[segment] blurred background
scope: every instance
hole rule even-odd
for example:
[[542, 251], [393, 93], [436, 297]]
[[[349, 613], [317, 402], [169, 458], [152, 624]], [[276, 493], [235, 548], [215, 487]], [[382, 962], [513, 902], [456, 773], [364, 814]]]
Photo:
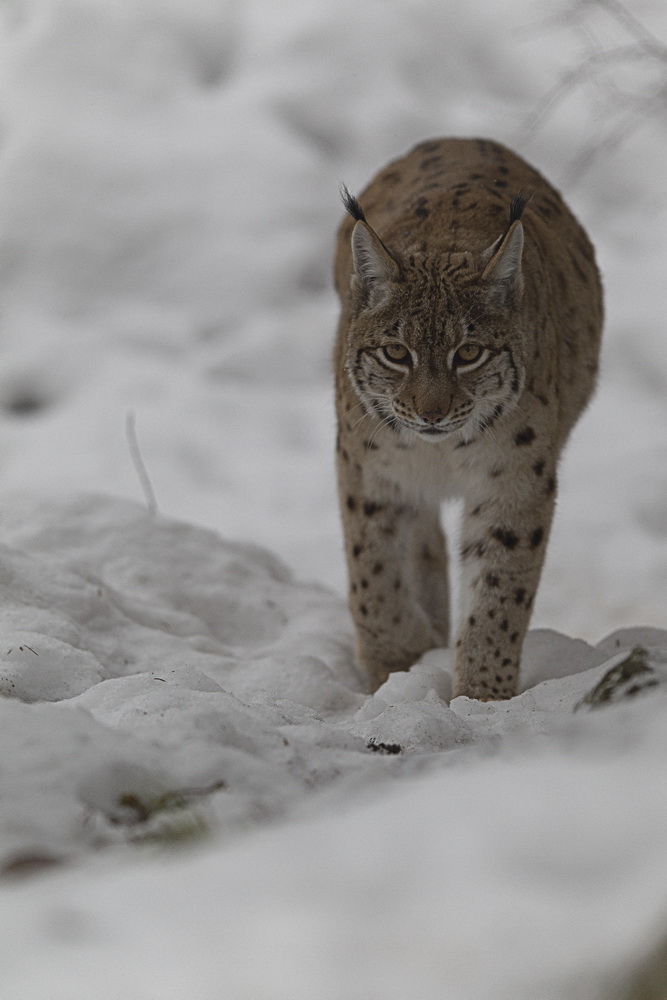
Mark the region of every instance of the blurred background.
[[160, 513], [215, 528], [224, 536], [268, 545], [302, 576], [344, 591], [344, 568], [334, 488], [330, 353], [337, 312], [330, 277], [341, 181], [358, 191], [384, 163], [430, 135], [484, 135], [512, 145], [560, 187], [597, 246], [607, 294], [606, 340], [599, 394], [575, 431], [563, 465], [559, 509], [534, 622], [593, 640], [622, 625], [665, 624], [667, 589], [667, 346], [664, 326], [667, 247], [667, 12], [663, 0], [551, 0], [474, 0], [143, 0], [4, 0], [0, 5], [0, 494], [106, 492], [144, 501], [125, 426], [131, 414]]

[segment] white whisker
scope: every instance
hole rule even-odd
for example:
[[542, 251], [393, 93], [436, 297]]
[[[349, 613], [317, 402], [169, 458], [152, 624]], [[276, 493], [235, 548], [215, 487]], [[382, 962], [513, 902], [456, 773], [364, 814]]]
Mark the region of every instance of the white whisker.
[[390, 418], [386, 418], [380, 422], [376, 428], [375, 427], [368, 441], [366, 446], [366, 450], [368, 451], [372, 450], [373, 442], [378, 435], [381, 429], [386, 426], [389, 426], [390, 422]]

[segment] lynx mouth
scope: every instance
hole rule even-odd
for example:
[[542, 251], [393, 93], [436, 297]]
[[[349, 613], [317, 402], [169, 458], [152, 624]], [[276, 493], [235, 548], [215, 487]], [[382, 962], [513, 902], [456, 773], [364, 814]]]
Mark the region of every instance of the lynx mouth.
[[435, 427], [429, 428], [418, 428], [420, 429], [411, 428], [421, 437], [426, 437], [430, 439], [446, 437], [450, 435], [455, 429]]
[[414, 424], [401, 421], [401, 427], [415, 438], [427, 441], [431, 443], [435, 443], [450, 437], [462, 428], [460, 425], [450, 426], [452, 425], [429, 427], [417, 426]]
[[434, 443], [443, 440], [463, 431], [470, 423], [469, 416], [451, 421], [430, 425], [419, 424], [415, 421], [407, 418], [393, 411], [391, 415], [393, 428], [397, 433], [405, 432], [413, 437]]
[[470, 419], [464, 419], [455, 422], [440, 426], [428, 427], [409, 425], [409, 429], [416, 437], [433, 443], [462, 434], [466, 434], [466, 429], [470, 428]]

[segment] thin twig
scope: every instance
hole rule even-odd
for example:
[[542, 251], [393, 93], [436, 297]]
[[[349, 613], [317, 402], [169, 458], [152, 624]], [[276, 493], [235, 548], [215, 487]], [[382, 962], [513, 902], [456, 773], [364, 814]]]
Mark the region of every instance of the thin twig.
[[141, 454], [136, 433], [136, 419], [133, 411], [128, 411], [126, 418], [126, 437], [131, 458], [145, 496], [149, 512], [155, 517], [158, 512], [158, 508], [155, 494]]
[[643, 46], [652, 54], [656, 48], [663, 51], [663, 58], [667, 51], [663, 42], [654, 34], [633, 14], [618, 0], [594, 0], [594, 2], [605, 10], [632, 35], [636, 38], [637, 42]]
[[533, 131], [568, 95], [574, 89], [589, 78], [594, 78], [599, 74], [601, 69], [609, 65], [644, 58], [644, 52], [638, 52], [636, 44], [632, 43], [610, 50], [604, 51], [590, 57], [587, 63], [566, 71], [561, 78], [539, 101], [524, 124], [523, 129], [527, 132]]

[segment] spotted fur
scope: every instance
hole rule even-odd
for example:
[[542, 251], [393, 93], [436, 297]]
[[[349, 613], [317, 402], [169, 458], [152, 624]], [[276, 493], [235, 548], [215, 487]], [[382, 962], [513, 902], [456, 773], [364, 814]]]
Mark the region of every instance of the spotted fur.
[[357, 200], [344, 190], [347, 214], [339, 230], [335, 269], [341, 312], [335, 357], [338, 428], [337, 465], [350, 585], [350, 607], [356, 626], [358, 659], [376, 687], [394, 670], [406, 669], [425, 651], [450, 640], [447, 551], [438, 511], [443, 498], [462, 497], [464, 505], [461, 545], [463, 609], [457, 635], [455, 693], [483, 699], [510, 697], [516, 692], [522, 646], [542, 568], [555, 502], [558, 460], [568, 434], [592, 394], [597, 371], [602, 322], [602, 293], [592, 245], [558, 193], [539, 173], [506, 148], [488, 140], [441, 139], [425, 142], [381, 171]]

